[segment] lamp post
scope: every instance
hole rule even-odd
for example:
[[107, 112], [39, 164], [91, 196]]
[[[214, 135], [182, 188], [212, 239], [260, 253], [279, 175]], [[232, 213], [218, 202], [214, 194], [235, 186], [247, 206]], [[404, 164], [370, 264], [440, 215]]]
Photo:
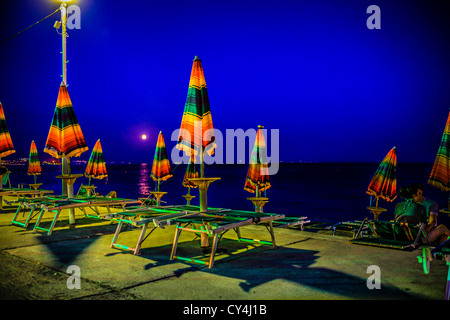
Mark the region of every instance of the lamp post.
[[[68, 86], [67, 81], [67, 3], [72, 1], [70, 0], [57, 0], [60, 2], [61, 20], [60, 24], [62, 28], [62, 53], [61, 51], [62, 57], [62, 80], [66, 86]], [[59, 24], [58, 27], [59, 29]]]
[[[62, 27], [61, 37], [62, 35], [62, 49], [61, 53], [62, 55], [62, 81], [68, 88], [67, 77], [67, 36], [68, 38], [67, 29], [67, 4], [73, 0], [57, 0], [60, 2], [61, 20], [60, 22], [56, 22], [54, 26], [57, 30]], [[71, 174], [70, 162], [70, 158], [63, 155], [61, 163], [62, 168], [62, 175], [56, 177], [62, 179], [62, 193], [70, 199], [74, 197], [74, 193], [73, 186], [77, 178], [82, 176], [82, 174]], [[70, 208], [69, 213], [69, 221], [70, 225], [75, 225], [75, 210]]]
[[[53, 26], [58, 30], [61, 26], [62, 30], [61, 34], [62, 38], [62, 49], [61, 53], [62, 57], [62, 80], [66, 86], [68, 86], [67, 81], [67, 20], [67, 3], [72, 1], [70, 0], [57, 0], [61, 3], [60, 5], [61, 17], [61, 21], [57, 21]], [[61, 161], [61, 170], [62, 174], [71, 174], [70, 159], [64, 156]], [[62, 184], [62, 194], [65, 195], [73, 194], [73, 185], [68, 186], [66, 182], [63, 179]], [[68, 189], [72, 188], [72, 190]]]

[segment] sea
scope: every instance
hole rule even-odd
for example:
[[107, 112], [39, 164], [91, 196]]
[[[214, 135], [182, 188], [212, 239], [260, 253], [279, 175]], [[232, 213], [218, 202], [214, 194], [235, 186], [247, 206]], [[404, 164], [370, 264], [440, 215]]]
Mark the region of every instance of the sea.
[[[270, 200], [264, 207], [264, 212], [279, 213], [289, 216], [306, 216], [312, 221], [332, 224], [345, 221], [361, 220], [366, 217], [373, 218], [372, 213], [366, 208], [375, 205], [375, 198], [366, 194], [367, 188], [379, 164], [375, 163], [280, 163], [278, 172], [270, 177], [271, 187], [264, 194]], [[254, 196], [243, 189], [248, 168], [246, 164], [213, 164], [205, 166], [205, 177], [220, 177], [221, 179], [212, 183], [208, 190], [208, 206], [253, 211], [253, 204], [246, 198]], [[118, 197], [134, 199], [147, 197], [150, 191], [155, 191], [157, 184], [150, 176], [152, 163], [134, 164], [112, 164], [107, 164], [108, 177], [101, 180], [92, 179], [90, 183], [97, 187], [96, 192], [105, 195], [116, 190]], [[397, 185], [398, 189], [412, 182], [420, 182], [425, 186], [424, 194], [438, 203], [440, 208], [447, 207], [449, 194], [427, 184], [433, 163], [397, 163]], [[173, 177], [160, 183], [160, 190], [168, 193], [162, 197], [163, 205], [177, 205], [187, 203], [182, 196], [188, 193], [188, 188], [181, 186], [187, 164], [172, 164]], [[62, 194], [62, 181], [55, 177], [61, 173], [61, 166], [42, 164], [42, 174], [37, 177], [37, 183], [44, 183], [40, 188], [52, 190], [57, 194]], [[20, 184], [34, 183], [33, 176], [27, 175], [27, 165], [9, 165], [11, 186], [16, 187]], [[393, 220], [395, 204], [404, 200], [398, 196], [392, 203], [379, 199], [379, 206], [388, 210], [380, 215], [380, 220]], [[89, 184], [89, 179], [83, 176], [77, 179], [74, 185], [75, 195], [82, 184]], [[71, 173], [84, 173], [85, 165], [71, 163]], [[441, 212], [437, 222], [450, 226], [450, 218]], [[190, 194], [196, 196], [190, 204], [199, 205], [198, 189], [191, 189]]]

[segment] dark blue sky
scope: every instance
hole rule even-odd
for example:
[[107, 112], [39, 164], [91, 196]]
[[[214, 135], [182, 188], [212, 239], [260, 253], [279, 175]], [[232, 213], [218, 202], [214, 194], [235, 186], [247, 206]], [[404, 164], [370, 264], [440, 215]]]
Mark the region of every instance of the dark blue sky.
[[[215, 129], [254, 129], [258, 125], [280, 130], [280, 160], [285, 161], [352, 162], [380, 162], [392, 147], [397, 146], [398, 162], [434, 162], [450, 106], [450, 6], [444, 1], [367, 1], [363, 0], [269, 1], [105, 1], [81, 0], [72, 2], [81, 8], [81, 30], [69, 30], [68, 47], [68, 87], [75, 111], [89, 147], [80, 159], [88, 159], [97, 138], [101, 140], [106, 161], [152, 162], [158, 131], [163, 130], [168, 151], [176, 144], [169, 138], [173, 130], [179, 128], [185, 103], [192, 64], [195, 54], [202, 59]], [[16, 152], [7, 158], [28, 156], [31, 140], [35, 140], [41, 159], [49, 158], [42, 152], [53, 115], [61, 78], [61, 38], [52, 26], [60, 17], [59, 13], [0, 45], [0, 97]], [[49, 14], [58, 7], [58, 2], [50, 0], [2, 0], [0, 10], [0, 42]], [[368, 30], [366, 8], [374, 3], [381, 8], [381, 30]], [[145, 142], [140, 139], [142, 132], [150, 136]]]

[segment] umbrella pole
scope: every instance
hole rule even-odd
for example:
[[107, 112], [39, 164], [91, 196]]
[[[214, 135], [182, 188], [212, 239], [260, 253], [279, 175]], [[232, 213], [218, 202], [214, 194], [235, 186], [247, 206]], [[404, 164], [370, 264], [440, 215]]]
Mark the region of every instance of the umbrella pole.
[[[61, 171], [62, 175], [67, 174], [68, 174], [68, 160], [66, 156], [62, 157], [61, 166]], [[62, 194], [63, 196], [67, 196], [67, 185], [63, 179], [62, 181]]]
[[[207, 211], [207, 191], [202, 188], [199, 187], [199, 188], [200, 211], [205, 212]], [[200, 170], [201, 178], [204, 178], [204, 164], [203, 159], [204, 161], [203, 152], [203, 147], [201, 147], [200, 156]]]
[[[200, 211], [202, 212], [206, 212], [207, 210], [207, 191], [202, 189], [199, 185], [199, 191]], [[204, 167], [203, 146], [201, 146], [200, 153], [200, 177], [204, 179]], [[201, 233], [201, 247], [205, 248], [209, 246], [209, 242], [208, 235], [205, 233]]]
[[[256, 198], [260, 197], [259, 196], [259, 186], [257, 183], [255, 191]], [[256, 203], [255, 201], [255, 212], [260, 212], [260, 209]]]
[[[157, 196], [156, 199], [157, 197], [157, 207], [159, 207], [161, 203], [161, 197]], [[157, 191], [160, 192], [160, 180], [158, 177], [157, 186]]]
[[[62, 160], [62, 173], [63, 175], [67, 175], [71, 174], [70, 163], [70, 159], [67, 157], [63, 157]], [[63, 180], [63, 195], [66, 195], [68, 199], [72, 199], [73, 197], [73, 184], [68, 184]], [[69, 224], [71, 225], [75, 225], [75, 210], [73, 209], [69, 209]], [[64, 194], [64, 190], [66, 191]]]

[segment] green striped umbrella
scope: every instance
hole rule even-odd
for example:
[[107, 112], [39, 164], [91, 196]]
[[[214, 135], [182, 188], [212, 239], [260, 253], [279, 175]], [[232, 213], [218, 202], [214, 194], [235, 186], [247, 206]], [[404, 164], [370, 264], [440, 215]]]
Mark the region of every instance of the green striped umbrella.
[[34, 182], [36, 185], [36, 176], [41, 174], [42, 170], [41, 169], [40, 161], [38, 157], [38, 153], [36, 145], [34, 141], [34, 139], [31, 143], [29, 157], [28, 171], [27, 174], [29, 175], [33, 175], [34, 177]]
[[[0, 165], [1, 163], [1, 158], [9, 155], [15, 152], [15, 151], [6, 123], [5, 116], [2, 104], [0, 101]], [[3, 166], [0, 166], [0, 190], [4, 189], [3, 188], [3, 179], [7, 180], [9, 176], [9, 172], [7, 168]]]
[[203, 166], [203, 153], [205, 152], [209, 155], [213, 154], [216, 147], [213, 125], [208, 96], [205, 78], [201, 61], [197, 55], [193, 62], [187, 97], [181, 124], [179, 138], [176, 147], [190, 156], [192, 154], [196, 155], [201, 154], [200, 163], [201, 167], [200, 172], [201, 177], [204, 177]]
[[376, 207], [378, 207], [378, 203], [379, 197], [391, 203], [397, 196], [397, 185], [396, 172], [397, 158], [396, 147], [393, 147], [388, 153], [379, 166], [374, 175], [368, 187], [367, 194], [371, 195], [376, 197]]
[[[212, 177], [206, 178], [204, 171], [204, 154], [212, 155], [217, 146], [215, 140], [214, 131], [209, 101], [205, 78], [202, 63], [198, 56], [195, 56], [192, 67], [187, 97], [180, 127], [180, 131], [178, 141], [176, 147], [184, 152], [187, 156], [195, 155], [199, 155], [200, 171], [200, 177], [192, 180], [190, 182], [197, 183], [200, 197], [200, 209], [202, 212], [207, 211], [207, 190], [211, 182], [221, 179], [217, 177]], [[207, 236], [202, 233], [202, 245], [205, 245], [205, 240], [207, 243]]]
[[45, 146], [44, 151], [55, 158], [72, 157], [78, 157], [84, 152], [88, 150], [87, 144], [76, 116], [74, 110], [67, 88], [64, 83], [61, 83], [53, 118]]
[[15, 152], [15, 150], [12, 142], [11, 137], [6, 124], [5, 116], [2, 104], [0, 101], [0, 159], [9, 155]]
[[102, 179], [108, 176], [105, 162], [101, 144], [99, 139], [98, 139], [93, 149], [88, 162], [84, 175], [89, 178], [89, 185], [91, 185], [91, 178], [98, 179]]
[[[450, 192], [450, 111], [446, 123], [441, 141], [432, 169], [428, 182], [431, 185], [441, 190], [441, 191]], [[449, 198], [448, 205], [447, 209], [450, 210], [450, 193]]]
[[[57, 159], [62, 158], [61, 165], [62, 174], [65, 175], [71, 174], [69, 158], [79, 156], [88, 149], [85, 139], [75, 113], [66, 85], [62, 82], [60, 86], [57, 101], [47, 139], [45, 144], [44, 151]], [[62, 185], [62, 190], [64, 195], [73, 193], [73, 185], [67, 185], [63, 178]]]
[[248, 171], [244, 187], [244, 191], [245, 190], [252, 193], [256, 193], [255, 197], [259, 197], [259, 193], [264, 191], [271, 187], [269, 179], [268, 166], [267, 159], [266, 144], [263, 131], [263, 126], [258, 126], [258, 129], [254, 146], [252, 152]]
[[157, 190], [159, 191], [160, 181], [165, 181], [173, 176], [171, 171], [170, 164], [166, 149], [165, 144], [164, 138], [162, 132], [160, 132], [158, 138], [152, 167], [151, 176], [153, 180], [158, 182]]

